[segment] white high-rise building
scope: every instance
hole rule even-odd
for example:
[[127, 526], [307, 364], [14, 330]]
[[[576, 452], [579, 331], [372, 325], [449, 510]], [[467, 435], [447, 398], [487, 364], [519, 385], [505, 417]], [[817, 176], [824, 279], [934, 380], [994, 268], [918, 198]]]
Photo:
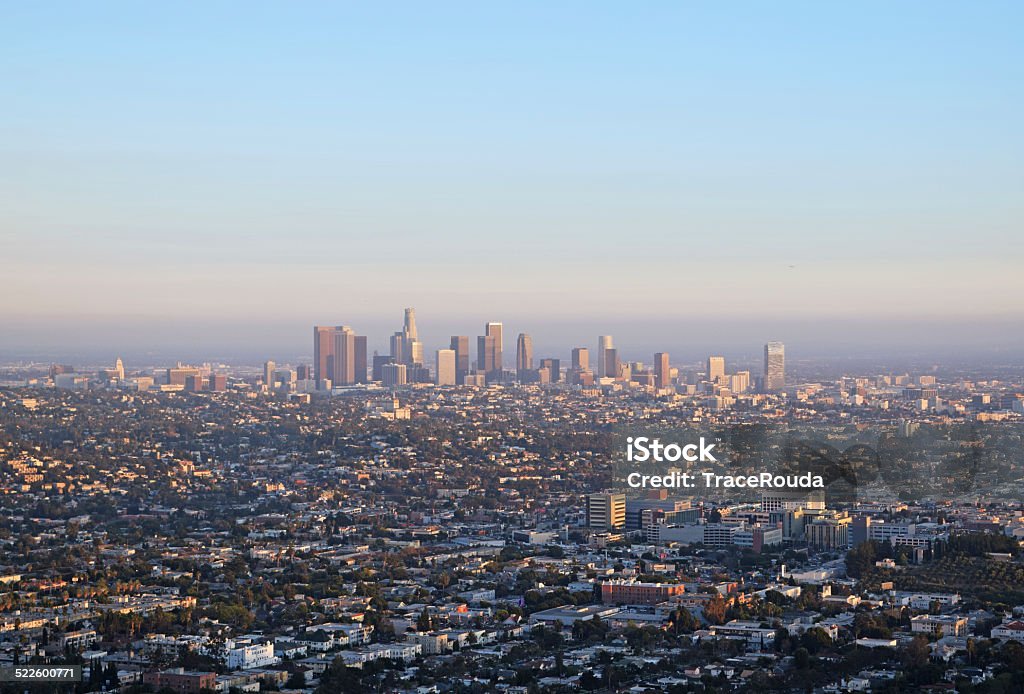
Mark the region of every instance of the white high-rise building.
[[720, 379], [724, 378], [725, 374], [725, 359], [721, 356], [709, 356], [707, 360], [707, 381], [716, 382]]
[[436, 381], [437, 385], [456, 385], [456, 352], [452, 349], [442, 349], [436, 351]]

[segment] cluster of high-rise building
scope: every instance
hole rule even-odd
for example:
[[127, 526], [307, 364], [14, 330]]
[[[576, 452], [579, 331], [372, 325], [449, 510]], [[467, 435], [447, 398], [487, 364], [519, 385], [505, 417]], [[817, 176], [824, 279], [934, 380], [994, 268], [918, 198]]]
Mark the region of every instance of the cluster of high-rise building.
[[[349, 326], [314, 326], [314, 363], [311, 376], [318, 391], [376, 381], [388, 387], [417, 383], [432, 383], [443, 386], [464, 385], [482, 386], [499, 383], [559, 383], [587, 387], [609, 382], [628, 382], [661, 390], [672, 387], [679, 379], [678, 371], [671, 367], [668, 352], [655, 353], [652, 367], [622, 359], [611, 335], [599, 336], [593, 358], [587, 347], [573, 347], [569, 367], [563, 372], [561, 360], [555, 357], [535, 360], [532, 336], [524, 332], [516, 337], [515, 370], [506, 370], [504, 360], [504, 325], [500, 322], [488, 322], [476, 340], [476, 357], [470, 354], [470, 336], [453, 335], [447, 348], [437, 350], [432, 365], [425, 360], [423, 343], [419, 338], [414, 308], [405, 308], [403, 328], [391, 334], [388, 354], [375, 354], [368, 361], [366, 336], [357, 335]], [[754, 386], [749, 371], [726, 372], [724, 356], [710, 356], [707, 361], [706, 381], [708, 392], [727, 395], [746, 392]], [[776, 391], [786, 386], [783, 343], [771, 342], [765, 345], [764, 371], [761, 385], [764, 391]], [[273, 362], [270, 367], [264, 382], [271, 383]]]
[[[314, 326], [313, 380], [318, 384], [349, 385], [367, 382], [367, 340], [365, 336], [359, 336], [348, 326]], [[267, 378], [265, 382], [269, 384], [271, 379]]]

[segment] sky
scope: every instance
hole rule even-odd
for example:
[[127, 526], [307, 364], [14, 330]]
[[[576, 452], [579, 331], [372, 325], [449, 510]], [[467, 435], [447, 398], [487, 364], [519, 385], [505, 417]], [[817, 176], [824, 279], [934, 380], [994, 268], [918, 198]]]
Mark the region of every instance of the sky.
[[427, 348], [441, 347], [451, 333], [477, 335], [487, 320], [505, 321], [507, 333], [532, 332], [536, 347], [557, 354], [611, 332], [626, 355], [662, 348], [689, 355], [706, 349], [755, 355], [765, 340], [783, 339], [795, 353], [844, 355], [873, 350], [1024, 352], [1024, 107], [1024, 6], [1019, 3], [581, 2], [439, 3], [7, 3], [0, 28], [0, 356], [115, 354], [296, 358], [308, 354], [312, 324], [349, 324], [383, 350], [406, 305], [416, 307]]

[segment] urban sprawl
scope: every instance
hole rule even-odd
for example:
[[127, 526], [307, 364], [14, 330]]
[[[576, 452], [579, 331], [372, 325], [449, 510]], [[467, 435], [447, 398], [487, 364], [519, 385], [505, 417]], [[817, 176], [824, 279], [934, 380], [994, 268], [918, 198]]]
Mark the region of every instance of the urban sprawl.
[[[729, 692], [1024, 692], [1024, 486], [1024, 379], [1012, 368], [960, 371], [952, 367], [810, 379], [787, 363], [783, 344], [769, 341], [754, 371], [729, 367], [723, 356], [674, 366], [664, 351], [649, 364], [624, 360], [608, 335], [563, 357], [534, 358], [531, 336], [517, 335], [514, 369], [504, 365], [502, 323], [488, 323], [471, 356], [469, 336], [456, 336], [427, 360], [411, 308], [385, 355], [367, 354], [367, 339], [346, 326], [315, 326], [311, 363], [256, 366], [12, 364], [0, 367], [0, 665], [81, 666], [82, 682], [0, 684], [4, 691], [110, 691], [188, 694], [259, 692]], [[623, 433], [683, 429], [699, 432], [715, 444], [713, 460], [679, 460], [659, 474], [721, 477], [736, 465], [823, 476], [824, 489], [733, 488], [623, 487], [614, 468], [624, 454]]]

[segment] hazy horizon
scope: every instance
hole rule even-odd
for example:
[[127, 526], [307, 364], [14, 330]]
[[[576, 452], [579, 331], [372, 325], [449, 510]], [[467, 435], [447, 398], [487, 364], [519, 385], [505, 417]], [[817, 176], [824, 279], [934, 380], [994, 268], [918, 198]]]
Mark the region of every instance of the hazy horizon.
[[312, 324], [348, 324], [383, 351], [406, 306], [416, 306], [427, 350], [445, 346], [448, 334], [478, 335], [488, 319], [506, 323], [506, 355], [519, 331], [532, 333], [537, 356], [561, 356], [610, 332], [627, 359], [648, 359], [658, 349], [687, 360], [711, 352], [755, 356], [766, 340], [783, 340], [793, 355], [988, 355], [1024, 362], [1024, 239], [1019, 228], [1024, 216], [1024, 48], [1017, 35], [1024, 7], [1016, 3], [803, 4], [751, 4], [742, 9], [654, 2], [640, 7], [590, 3], [481, 5], [310, 6], [79, 4], [12, 4], [0, 29], [0, 62], [10, 98], [0, 112], [0, 243], [5, 291], [0, 294], [0, 357], [95, 358], [116, 353], [247, 360], [309, 354]]
[[[728, 360], [759, 364], [765, 341], [783, 340], [789, 360], [810, 359], [904, 363], [908, 360], [946, 364], [980, 360], [990, 363], [1024, 365], [1024, 344], [1019, 323], [976, 320], [953, 332], [946, 323], [915, 320], [882, 322], [806, 320], [773, 321], [751, 318], [735, 320], [667, 316], [661, 321], [619, 319], [600, 322], [579, 321], [503, 320], [499, 315], [489, 319], [502, 321], [505, 329], [504, 350], [506, 367], [514, 363], [515, 337], [521, 331], [533, 336], [535, 359], [555, 356], [567, 364], [571, 347], [588, 347], [593, 354], [599, 334], [611, 334], [622, 358], [651, 363], [654, 352], [668, 351], [673, 364], [700, 362], [711, 354], [723, 354]], [[240, 322], [215, 330], [210, 322], [165, 321], [150, 317], [119, 322], [101, 321], [89, 336], [77, 335], [61, 344], [67, 327], [59, 321], [47, 325], [10, 323], [0, 360], [106, 363], [119, 355], [137, 364], [165, 364], [177, 361], [218, 361], [237, 364], [257, 364], [268, 358], [284, 363], [311, 362], [313, 322], [293, 320], [274, 323]], [[433, 363], [433, 350], [447, 348], [450, 335], [469, 335], [473, 357], [476, 352], [475, 336], [482, 334], [485, 320], [425, 314], [417, 308], [417, 321], [428, 362]], [[347, 323], [359, 334], [368, 335], [368, 350], [387, 354], [389, 334], [401, 329], [401, 308], [389, 316]], [[324, 320], [318, 324], [338, 324], [342, 321]]]

